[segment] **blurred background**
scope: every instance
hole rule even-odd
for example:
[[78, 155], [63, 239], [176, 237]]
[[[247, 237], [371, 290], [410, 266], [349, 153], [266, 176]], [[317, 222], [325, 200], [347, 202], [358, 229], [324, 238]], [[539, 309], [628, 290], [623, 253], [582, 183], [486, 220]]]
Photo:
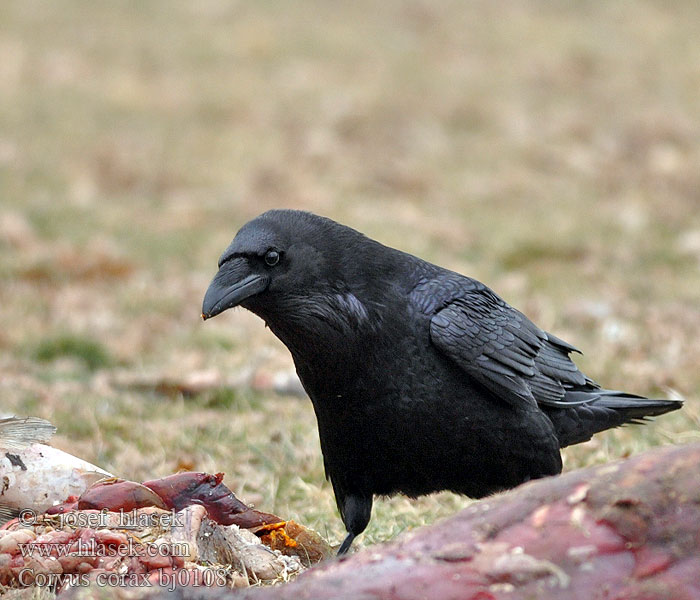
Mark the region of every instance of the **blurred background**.
[[[226, 472], [226, 481], [244, 500], [312, 526], [337, 543], [343, 532], [323, 470], [312, 407], [294, 385], [288, 353], [257, 318], [239, 309], [204, 324], [199, 318], [202, 297], [223, 250], [243, 222], [273, 206], [307, 209], [346, 223], [381, 241], [482, 280], [541, 325], [584, 350], [577, 364], [606, 386], [649, 395], [686, 397], [686, 409], [643, 427], [626, 427], [565, 451], [566, 469], [612, 460], [657, 445], [700, 439], [700, 5], [696, 2], [426, 1], [142, 1], [118, 2], [8, 0], [0, 4], [0, 412], [47, 417], [60, 428], [53, 444], [127, 478], [149, 479], [185, 468]], [[379, 503], [363, 543], [388, 539], [396, 533], [452, 512], [470, 501], [448, 493], [414, 501], [398, 498]]]

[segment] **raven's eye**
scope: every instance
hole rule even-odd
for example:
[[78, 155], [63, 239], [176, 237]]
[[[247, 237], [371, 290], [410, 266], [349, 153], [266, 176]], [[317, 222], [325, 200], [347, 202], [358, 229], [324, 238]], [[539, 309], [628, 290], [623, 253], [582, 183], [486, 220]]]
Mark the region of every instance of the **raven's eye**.
[[279, 252], [275, 250], [269, 250], [265, 255], [264, 259], [265, 263], [269, 266], [275, 266], [279, 262], [280, 256]]

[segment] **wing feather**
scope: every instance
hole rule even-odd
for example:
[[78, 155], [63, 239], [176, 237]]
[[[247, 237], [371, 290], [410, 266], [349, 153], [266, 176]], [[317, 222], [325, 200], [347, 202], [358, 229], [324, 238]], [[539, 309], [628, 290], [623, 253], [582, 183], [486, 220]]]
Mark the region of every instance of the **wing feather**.
[[465, 277], [465, 283], [458, 294], [453, 281], [449, 287], [453, 297], [445, 299], [435, 310], [430, 321], [431, 342], [469, 374], [498, 396], [513, 404], [527, 403], [554, 406], [570, 406], [590, 401], [579, 399], [573, 391], [577, 387], [597, 388], [596, 384], [580, 372], [569, 356], [576, 348], [539, 328], [524, 315], [509, 305], [489, 289]]

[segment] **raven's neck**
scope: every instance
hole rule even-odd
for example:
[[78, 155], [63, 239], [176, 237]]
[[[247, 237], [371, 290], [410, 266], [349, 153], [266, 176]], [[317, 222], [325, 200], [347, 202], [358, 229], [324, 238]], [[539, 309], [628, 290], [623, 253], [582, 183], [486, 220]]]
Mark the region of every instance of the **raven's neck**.
[[327, 306], [308, 309], [303, 316], [296, 318], [288, 313], [278, 320], [277, 315], [267, 318], [263, 317], [271, 331], [284, 343], [291, 353], [298, 371], [311, 372], [322, 372], [329, 379], [361, 361], [362, 349], [368, 342], [376, 325], [382, 320], [373, 310], [371, 326], [368, 320], [371, 314], [351, 314], [340, 311], [334, 301]]
[[[344, 265], [338, 276], [337, 283], [327, 286], [323, 291], [305, 290], [301, 293], [267, 298], [266, 302], [253, 304], [247, 307], [263, 319], [271, 330], [287, 347], [292, 355], [299, 375], [310, 396], [334, 394], [358, 388], [358, 381], [362, 381], [369, 366], [395, 351], [394, 345], [408, 317], [409, 294], [424, 272], [436, 267], [415, 257], [374, 242], [364, 244], [363, 252], [372, 254], [375, 258], [364, 256], [359, 260]], [[390, 334], [395, 328], [398, 336]]]

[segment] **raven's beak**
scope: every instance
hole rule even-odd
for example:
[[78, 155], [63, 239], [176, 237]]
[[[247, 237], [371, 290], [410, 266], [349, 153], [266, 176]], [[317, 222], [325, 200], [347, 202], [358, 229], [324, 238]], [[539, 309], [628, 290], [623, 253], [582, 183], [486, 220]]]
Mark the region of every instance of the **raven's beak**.
[[224, 263], [210, 284], [204, 296], [201, 316], [204, 320], [213, 317], [226, 310], [240, 304], [248, 298], [265, 290], [269, 283], [269, 278], [263, 275], [251, 272], [246, 259], [242, 258], [236, 258]]

